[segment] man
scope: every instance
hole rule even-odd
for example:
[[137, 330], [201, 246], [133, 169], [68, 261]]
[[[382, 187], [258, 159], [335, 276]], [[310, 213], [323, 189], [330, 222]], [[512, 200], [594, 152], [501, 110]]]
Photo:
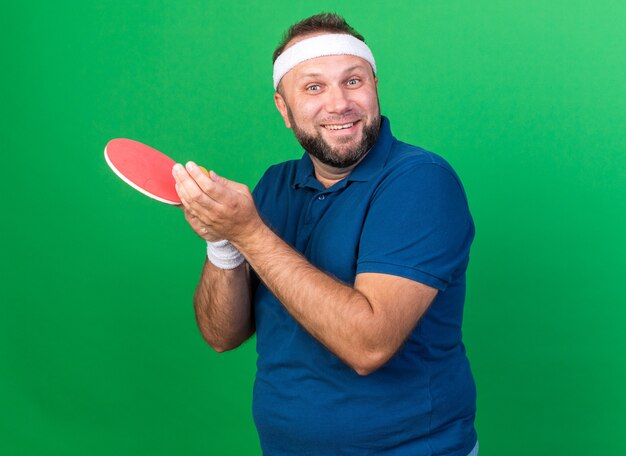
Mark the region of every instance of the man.
[[256, 332], [258, 357], [253, 412], [264, 454], [272, 455], [441, 455], [464, 456], [477, 454], [477, 440], [474, 428], [475, 388], [461, 337], [466, 268], [474, 230], [465, 195], [457, 175], [443, 159], [427, 151], [397, 141], [391, 134], [389, 121], [380, 115], [375, 59], [361, 36], [336, 14], [320, 14], [292, 26], [274, 55], [274, 101], [281, 116], [306, 151], [302, 158], [270, 167], [251, 194], [246, 186], [222, 178], [212, 171], [206, 176], [193, 162], [173, 169], [187, 221], [198, 235], [208, 241], [207, 260], [194, 299], [197, 321], [203, 337], [218, 353], [237, 347]]

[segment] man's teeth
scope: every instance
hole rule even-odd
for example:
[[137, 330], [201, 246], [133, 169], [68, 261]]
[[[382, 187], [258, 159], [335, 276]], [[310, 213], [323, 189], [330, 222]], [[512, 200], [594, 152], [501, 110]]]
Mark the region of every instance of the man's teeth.
[[339, 130], [349, 128], [353, 126], [354, 124], [354, 122], [350, 122], [352, 123], [348, 123], [340, 125], [325, 125], [325, 128], [332, 130]]

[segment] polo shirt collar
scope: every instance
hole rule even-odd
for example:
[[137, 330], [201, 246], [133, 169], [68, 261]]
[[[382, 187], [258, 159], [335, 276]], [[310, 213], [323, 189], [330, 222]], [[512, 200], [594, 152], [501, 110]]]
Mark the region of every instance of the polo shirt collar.
[[[388, 118], [381, 116], [381, 125], [379, 135], [376, 143], [354, 170], [344, 179], [335, 185], [345, 186], [347, 182], [356, 181], [367, 181], [380, 172], [386, 163], [391, 147], [393, 139]], [[297, 169], [291, 184], [293, 188], [306, 187], [310, 187], [323, 189], [320, 182], [315, 178], [313, 164], [308, 153], [305, 152], [297, 164]]]

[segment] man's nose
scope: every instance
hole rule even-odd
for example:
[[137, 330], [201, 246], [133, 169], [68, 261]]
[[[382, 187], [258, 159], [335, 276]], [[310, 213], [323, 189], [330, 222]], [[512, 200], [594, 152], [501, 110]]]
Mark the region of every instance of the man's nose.
[[350, 109], [350, 100], [349, 95], [346, 88], [340, 86], [336, 86], [327, 92], [326, 108], [329, 113], [344, 113]]

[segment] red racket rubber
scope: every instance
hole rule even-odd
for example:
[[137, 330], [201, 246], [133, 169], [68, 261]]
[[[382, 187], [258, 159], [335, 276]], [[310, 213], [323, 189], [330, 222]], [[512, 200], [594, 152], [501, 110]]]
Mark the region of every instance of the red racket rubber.
[[175, 180], [172, 174], [172, 169], [176, 162], [166, 155], [149, 146], [134, 140], [123, 138], [117, 138], [108, 142], [104, 150], [105, 160], [114, 173], [129, 185], [138, 191], [158, 201], [172, 205], [180, 205], [181, 201], [175, 189]]

